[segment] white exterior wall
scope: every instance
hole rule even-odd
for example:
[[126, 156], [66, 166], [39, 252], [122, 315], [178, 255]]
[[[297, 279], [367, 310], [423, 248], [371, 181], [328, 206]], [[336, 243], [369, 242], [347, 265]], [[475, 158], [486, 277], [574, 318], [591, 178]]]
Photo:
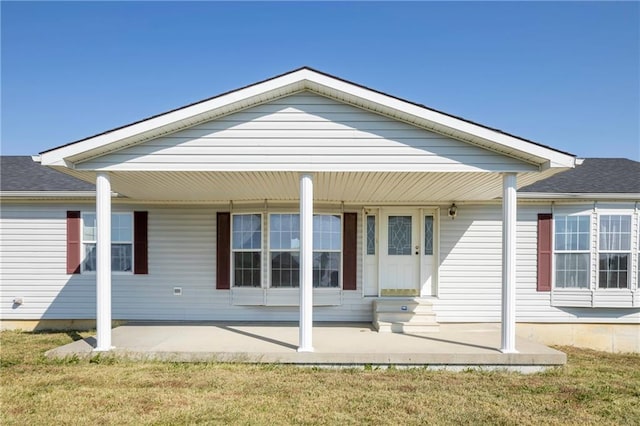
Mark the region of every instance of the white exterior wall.
[[76, 169], [83, 170], [237, 171], [241, 170], [264, 171], [352, 171], [361, 169], [387, 171], [457, 171], [464, 172], [487, 171], [537, 171], [538, 167], [389, 118], [308, 92], [304, 92], [261, 105], [105, 155], [76, 165]]
[[[145, 210], [149, 212], [149, 275], [113, 275], [113, 319], [175, 320], [275, 320], [298, 321], [298, 306], [243, 306], [232, 303], [230, 290], [215, 290], [215, 270], [216, 210], [211, 207], [168, 207], [135, 205], [131, 207], [115, 204], [113, 211]], [[4, 320], [37, 319], [95, 319], [95, 275], [66, 275], [66, 210], [94, 211], [94, 204], [29, 203], [17, 204], [4, 202], [0, 217], [0, 318]], [[449, 219], [445, 209], [441, 209], [439, 287], [434, 307], [439, 322], [496, 322], [500, 321], [501, 255], [501, 210], [499, 205], [474, 205], [460, 204], [455, 220]], [[550, 212], [550, 205], [520, 205], [518, 209], [517, 266], [517, 322], [543, 322], [640, 324], [640, 308], [551, 307], [551, 292], [536, 292], [537, 213]], [[314, 306], [314, 321], [372, 321], [371, 297], [363, 298], [362, 283], [363, 216], [358, 213], [358, 264], [357, 291], [341, 291], [339, 306]], [[173, 296], [173, 287], [183, 287], [183, 296]], [[12, 304], [14, 297], [22, 297], [24, 302], [20, 307]], [[632, 213], [633, 205], [628, 203], [625, 208]]]
[[[216, 210], [209, 207], [163, 207], [114, 205], [113, 211], [145, 210], [149, 212], [148, 235], [149, 275], [112, 274], [112, 297], [113, 319], [168, 320], [264, 320], [297, 321], [299, 316], [298, 306], [232, 306], [229, 290], [215, 290], [216, 280]], [[66, 274], [66, 210], [94, 211], [94, 204], [15, 204], [3, 203], [0, 219], [0, 279], [1, 283], [0, 306], [0, 318], [4, 320], [39, 319], [95, 319], [96, 295], [95, 274]], [[371, 321], [371, 300], [362, 299], [361, 274], [358, 274], [358, 289], [354, 291], [343, 291], [340, 306], [314, 306], [314, 321]], [[182, 287], [182, 296], [173, 296], [173, 287]], [[12, 305], [15, 297], [22, 297], [24, 302], [21, 306]], [[359, 255], [358, 271], [362, 268]]]
[[[455, 221], [448, 218], [445, 210], [441, 213], [440, 244], [440, 258], [441, 262], [438, 299], [434, 307], [439, 322], [500, 322], [501, 278], [501, 207], [497, 205], [464, 205], [459, 206]], [[551, 213], [551, 205], [523, 205], [521, 202], [518, 206], [517, 241], [517, 291], [516, 310], [518, 322], [595, 322], [640, 324], [640, 310], [636, 308], [585, 308], [551, 306], [552, 292], [537, 292], [537, 213]], [[633, 202], [620, 205], [630, 215], [634, 210]], [[634, 275], [637, 269], [631, 269]]]

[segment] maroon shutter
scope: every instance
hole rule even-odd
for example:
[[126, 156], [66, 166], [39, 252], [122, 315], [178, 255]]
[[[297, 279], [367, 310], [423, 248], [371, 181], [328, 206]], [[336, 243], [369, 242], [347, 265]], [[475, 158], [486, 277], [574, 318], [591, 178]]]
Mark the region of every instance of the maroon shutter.
[[552, 214], [538, 214], [538, 239], [537, 262], [537, 291], [551, 291], [552, 264]]
[[216, 289], [223, 290], [230, 289], [230, 213], [226, 212], [219, 212], [217, 215], [217, 232], [216, 249], [217, 253], [216, 258], [216, 263], [217, 267], [216, 274]]
[[80, 211], [67, 211], [67, 217], [66, 221], [67, 229], [67, 263], [66, 270], [67, 274], [80, 274], [81, 250], [81, 215]]
[[343, 218], [343, 290], [356, 290], [357, 262], [357, 213], [344, 213]]
[[134, 274], [148, 274], [148, 212], [144, 211], [134, 211]]

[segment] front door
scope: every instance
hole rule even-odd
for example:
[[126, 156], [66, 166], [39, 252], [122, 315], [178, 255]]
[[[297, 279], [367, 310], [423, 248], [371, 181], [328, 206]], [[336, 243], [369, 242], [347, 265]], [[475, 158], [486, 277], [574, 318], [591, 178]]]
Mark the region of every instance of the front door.
[[419, 235], [420, 225], [418, 221], [419, 215], [418, 210], [384, 210], [381, 215], [382, 223], [380, 239], [381, 243], [379, 276], [380, 280], [380, 296], [420, 296], [419, 286], [420, 278], [420, 242]]

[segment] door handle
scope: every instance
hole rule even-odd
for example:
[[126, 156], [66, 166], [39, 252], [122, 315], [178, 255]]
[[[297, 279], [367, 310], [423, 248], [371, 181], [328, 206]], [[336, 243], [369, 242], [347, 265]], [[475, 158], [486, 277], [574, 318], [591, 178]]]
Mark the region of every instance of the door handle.
[[415, 254], [418, 255], [419, 255], [419, 246], [415, 246], [415, 251], [416, 249]]

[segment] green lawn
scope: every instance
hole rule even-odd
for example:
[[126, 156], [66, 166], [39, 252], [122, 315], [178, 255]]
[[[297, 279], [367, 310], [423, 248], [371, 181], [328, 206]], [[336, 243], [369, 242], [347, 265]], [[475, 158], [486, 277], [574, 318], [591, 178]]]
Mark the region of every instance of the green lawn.
[[36, 333], [2, 332], [0, 336], [2, 368], [0, 381], [1, 395], [0, 423], [4, 425], [81, 424], [187, 424], [198, 423], [221, 424], [425, 424], [636, 424], [640, 424], [640, 355], [618, 355], [568, 348], [559, 348], [568, 353], [568, 366], [539, 374], [527, 375], [512, 373], [474, 371], [455, 373], [419, 369], [401, 370], [338, 370], [303, 368], [273, 365], [255, 365], [208, 363], [169, 363], [120, 361], [103, 357], [86, 360], [53, 361], [44, 358], [43, 351], [81, 337], [76, 333]]

